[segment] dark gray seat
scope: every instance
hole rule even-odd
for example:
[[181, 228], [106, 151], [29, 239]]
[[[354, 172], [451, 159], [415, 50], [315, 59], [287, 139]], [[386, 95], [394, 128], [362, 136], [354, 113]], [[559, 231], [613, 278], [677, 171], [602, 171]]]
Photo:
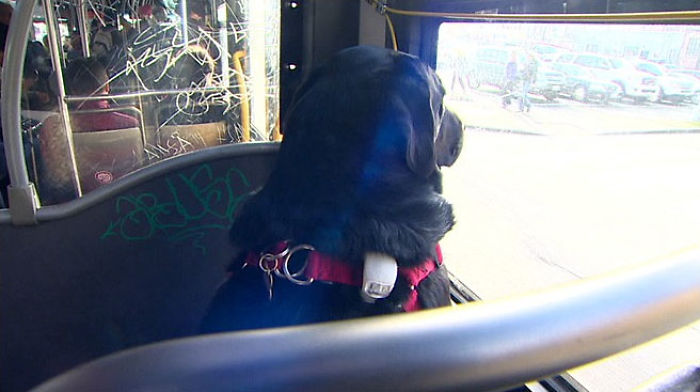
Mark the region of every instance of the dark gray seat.
[[228, 145], [176, 157], [147, 168], [108, 186], [99, 188], [82, 199], [71, 201], [71, 205], [101, 198], [91, 207], [66, 218], [23, 227], [0, 224], [0, 288], [0, 391], [23, 391], [76, 365], [119, 350], [158, 341], [195, 334], [213, 292], [224, 277], [232, 252], [227, 240], [228, 230], [237, 207], [247, 193], [262, 185], [273, 163], [277, 148], [274, 143], [251, 145]]

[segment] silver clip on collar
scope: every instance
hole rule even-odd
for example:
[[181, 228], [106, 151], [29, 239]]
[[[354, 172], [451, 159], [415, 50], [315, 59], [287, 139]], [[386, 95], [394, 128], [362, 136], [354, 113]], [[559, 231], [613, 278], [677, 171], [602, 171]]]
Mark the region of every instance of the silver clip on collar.
[[264, 272], [269, 274], [273, 272], [277, 277], [286, 279], [298, 285], [310, 285], [314, 280], [312, 277], [305, 280], [298, 279], [304, 272], [308, 265], [308, 257], [306, 258], [304, 263], [300, 269], [295, 272], [290, 272], [289, 265], [290, 260], [294, 253], [301, 251], [316, 251], [313, 246], [306, 244], [301, 244], [291, 248], [287, 247], [281, 252], [276, 254], [268, 253], [261, 254], [258, 264], [259, 268]]
[[285, 277], [289, 281], [298, 285], [307, 285], [311, 284], [314, 280], [313, 278], [309, 278], [306, 280], [301, 280], [296, 278], [302, 275], [308, 265], [308, 255], [305, 259], [303, 266], [299, 270], [294, 273], [290, 273], [289, 268], [289, 262], [292, 255], [296, 252], [304, 250], [309, 251], [315, 251], [315, 248], [313, 246], [305, 244], [300, 244], [290, 249], [282, 265], [282, 269]]

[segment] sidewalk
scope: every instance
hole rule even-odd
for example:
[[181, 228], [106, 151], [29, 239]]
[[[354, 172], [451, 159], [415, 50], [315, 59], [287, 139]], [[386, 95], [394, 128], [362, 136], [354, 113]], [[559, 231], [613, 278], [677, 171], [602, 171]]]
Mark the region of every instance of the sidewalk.
[[[494, 300], [549, 288], [586, 278], [634, 267], [640, 263], [696, 243], [700, 237], [700, 183], [692, 180], [700, 169], [700, 134], [591, 137], [539, 137], [468, 130], [462, 154], [454, 166], [443, 170], [445, 197], [453, 204], [457, 223], [441, 242], [446, 266], [484, 300]], [[673, 366], [700, 362], [700, 321], [688, 327], [635, 349], [568, 372], [592, 392], [626, 392]]]
[[700, 131], [700, 115], [694, 112], [692, 107], [640, 106], [586, 105], [563, 99], [553, 102], [548, 102], [537, 96], [532, 97], [533, 105], [530, 112], [518, 112], [515, 102], [504, 110], [497, 101], [497, 96], [475, 99], [467, 96], [460, 100], [450, 100], [447, 105], [458, 113], [467, 127], [499, 132], [539, 135], [600, 135], [638, 133], [683, 133]]

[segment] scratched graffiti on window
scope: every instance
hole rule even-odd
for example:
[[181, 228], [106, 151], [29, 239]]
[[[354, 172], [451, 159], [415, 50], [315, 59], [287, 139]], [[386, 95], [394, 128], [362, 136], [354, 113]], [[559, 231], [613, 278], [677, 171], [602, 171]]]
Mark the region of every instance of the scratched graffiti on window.
[[[90, 55], [101, 58], [108, 68], [110, 90], [120, 104], [137, 106], [142, 110], [147, 156], [153, 161], [213, 145], [251, 140], [269, 140], [273, 131], [277, 127], [278, 97], [279, 3], [271, 0], [210, 1], [206, 0], [136, 0], [116, 2], [112, 0], [88, 0], [86, 18]], [[203, 145], [193, 142], [199, 132], [197, 128], [188, 125], [223, 123], [223, 133], [213, 140], [206, 136], [199, 138], [211, 143]], [[176, 134], [169, 127], [182, 127]]]
[[119, 218], [111, 222], [100, 238], [104, 240], [115, 237], [128, 241], [142, 241], [154, 239], [161, 239], [174, 243], [188, 242], [204, 255], [208, 252], [203, 242], [209, 232], [228, 229], [233, 221], [235, 211], [250, 190], [250, 183], [245, 174], [235, 168], [231, 168], [222, 176], [215, 176], [210, 165], [203, 165], [190, 174], [179, 174], [165, 179], [167, 191], [163, 193], [146, 192], [134, 195], [120, 196], [116, 202], [116, 212]]
[[[55, 15], [43, 15], [54, 20], [46, 36], [34, 35], [33, 40], [48, 39], [52, 59], [37, 55], [36, 81], [32, 82], [32, 90], [25, 114], [42, 125], [37, 128], [37, 140], [62, 140], [69, 146], [70, 131], [104, 147], [98, 160], [84, 152], [84, 143], [74, 141], [74, 148], [56, 155], [38, 145], [35, 152], [40, 159], [32, 161], [32, 180], [44, 188], [40, 191], [43, 205], [65, 201], [54, 194], [66, 189], [66, 200], [107, 185], [111, 180], [94, 184], [94, 179], [108, 171], [116, 179], [141, 168], [172, 157], [223, 144], [251, 141], [267, 141], [278, 135], [280, 6], [277, 0], [53, 0]], [[116, 174], [116, 168], [124, 155], [121, 150], [138, 157], [138, 163]], [[65, 167], [60, 183], [42, 167]], [[56, 69], [63, 77], [51, 76], [51, 64], [62, 64]]]

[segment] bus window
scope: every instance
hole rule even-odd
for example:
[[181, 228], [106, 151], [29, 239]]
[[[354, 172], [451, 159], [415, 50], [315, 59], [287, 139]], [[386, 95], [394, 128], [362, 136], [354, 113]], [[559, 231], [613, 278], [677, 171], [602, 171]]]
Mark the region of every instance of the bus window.
[[[461, 159], [445, 173], [445, 196], [454, 203], [458, 224], [445, 240], [446, 258], [463, 262], [450, 264], [451, 270], [484, 299], [506, 297], [621, 269], [695, 244], [700, 236], [700, 186], [693, 180], [700, 169], [700, 50], [700, 26], [675, 24], [550, 23], [492, 22], [444, 22], [439, 30], [437, 69], [448, 91], [449, 105], [458, 112], [468, 128]], [[629, 390], [671, 367], [695, 361], [700, 340], [700, 323], [631, 351], [570, 372], [574, 378], [590, 391]]]
[[43, 205], [68, 201], [114, 181], [138, 169], [181, 154], [228, 143], [274, 140], [278, 134], [278, 111], [279, 3], [274, 1], [231, 1], [182, 0], [159, 2], [88, 1], [81, 8], [69, 3], [53, 3], [49, 10], [37, 6], [33, 40], [29, 45], [24, 69], [22, 115], [29, 171]]

